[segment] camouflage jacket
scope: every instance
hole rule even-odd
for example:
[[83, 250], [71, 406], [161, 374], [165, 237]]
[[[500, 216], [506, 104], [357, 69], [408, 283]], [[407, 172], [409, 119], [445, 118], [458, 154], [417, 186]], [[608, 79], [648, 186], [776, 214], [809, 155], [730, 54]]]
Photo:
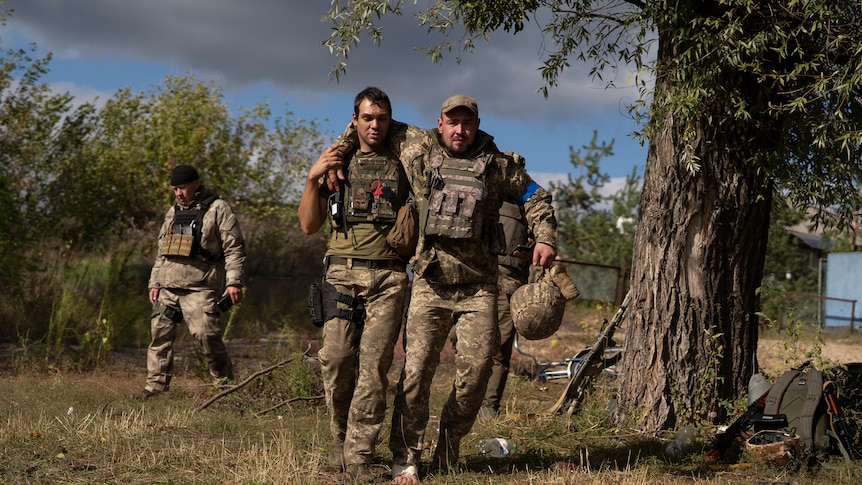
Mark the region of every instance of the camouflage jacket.
[[[244, 286], [245, 246], [239, 224], [228, 203], [221, 199], [216, 199], [204, 215], [201, 236], [201, 245], [213, 254], [224, 254], [216, 263], [207, 262], [195, 257], [157, 256], [149, 280], [148, 288], [177, 288], [195, 290], [209, 289], [219, 292], [227, 285]], [[159, 233], [159, 249], [161, 249], [162, 240], [172, 229], [175, 207], [171, 207], [167, 212]], [[202, 184], [189, 207], [180, 207], [181, 210], [189, 210], [214, 193]]]
[[[477, 158], [484, 155], [494, 154], [483, 175], [485, 183], [486, 217], [496, 213], [505, 200], [523, 207], [528, 231], [539, 242], [556, 247], [556, 222], [550, 194], [533, 181], [523, 166], [515, 162], [512, 156], [500, 152], [494, 143], [492, 136], [480, 130], [472, 147], [466, 154], [456, 156], [447, 152], [440, 141], [438, 129], [426, 130], [394, 121], [390, 127], [390, 144], [404, 166], [414, 194], [422, 194], [430, 161], [431, 150], [441, 150], [448, 156], [455, 158]], [[410, 260], [416, 274], [429, 280], [444, 284], [497, 283], [497, 256], [491, 252], [489, 242], [482, 240], [470, 240], [433, 236], [426, 237], [420, 229], [420, 238], [416, 255]]]

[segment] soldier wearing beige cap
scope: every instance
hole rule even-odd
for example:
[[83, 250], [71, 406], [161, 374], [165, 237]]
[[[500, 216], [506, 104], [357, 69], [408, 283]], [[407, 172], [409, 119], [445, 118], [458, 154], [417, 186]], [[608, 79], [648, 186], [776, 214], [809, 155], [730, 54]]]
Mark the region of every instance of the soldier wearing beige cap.
[[[390, 147], [401, 161], [419, 206], [419, 241], [414, 255], [410, 260], [414, 275], [404, 337], [406, 356], [395, 399], [389, 445], [393, 458], [392, 476], [395, 483], [419, 483], [418, 468], [425, 445], [425, 429], [428, 423], [431, 384], [440, 360], [440, 353], [453, 327], [458, 341], [456, 357], [457, 372], [447, 401], [440, 415], [439, 438], [432, 460], [432, 468], [447, 469], [455, 466], [459, 460], [461, 439], [469, 433], [480, 409], [491, 372], [492, 358], [501, 344], [496, 318], [498, 255], [507, 251], [504, 235], [497, 214], [504, 201], [512, 202], [523, 210], [529, 231], [536, 241], [532, 257], [532, 264], [550, 266], [555, 259], [556, 223], [550, 194], [533, 181], [523, 166], [497, 148], [492, 136], [479, 129], [478, 105], [475, 99], [465, 94], [456, 94], [443, 101], [436, 129], [426, 130], [393, 121], [390, 127]], [[356, 141], [356, 133], [349, 130], [343, 137]]]

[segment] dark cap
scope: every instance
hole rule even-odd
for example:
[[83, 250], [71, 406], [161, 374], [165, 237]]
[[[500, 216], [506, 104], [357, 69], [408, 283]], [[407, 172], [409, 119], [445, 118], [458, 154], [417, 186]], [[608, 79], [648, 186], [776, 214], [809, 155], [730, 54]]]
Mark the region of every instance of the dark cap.
[[462, 107], [466, 108], [478, 116], [478, 109], [477, 102], [473, 98], [463, 94], [456, 94], [445, 100], [440, 111], [443, 113], [447, 113], [455, 108]]
[[171, 171], [170, 182], [172, 186], [183, 185], [194, 181], [199, 180], [199, 175], [196, 169], [190, 165], [182, 164], [177, 166]]

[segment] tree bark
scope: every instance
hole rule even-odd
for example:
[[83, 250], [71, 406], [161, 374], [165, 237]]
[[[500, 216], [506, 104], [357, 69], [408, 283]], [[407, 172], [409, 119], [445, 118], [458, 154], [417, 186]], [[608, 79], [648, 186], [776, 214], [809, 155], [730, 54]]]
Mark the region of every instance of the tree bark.
[[[715, 421], [723, 418], [719, 402], [739, 399], [756, 367], [758, 289], [764, 266], [772, 191], [751, 156], [768, 141], [748, 125], [713, 127], [714, 120], [728, 118], [726, 105], [706, 106], [696, 119], [678, 119], [672, 112], [664, 115], [650, 141], [640, 204], [640, 217], [635, 238], [631, 285], [632, 300], [625, 325], [626, 349], [621, 365], [620, 408], [638, 428], [649, 431], [671, 428], [689, 422]], [[658, 63], [667, 62], [675, 50], [664, 45], [659, 48]], [[673, 88], [662, 80], [656, 82], [656, 100]], [[687, 152], [696, 155], [701, 169], [692, 171], [685, 161]]]

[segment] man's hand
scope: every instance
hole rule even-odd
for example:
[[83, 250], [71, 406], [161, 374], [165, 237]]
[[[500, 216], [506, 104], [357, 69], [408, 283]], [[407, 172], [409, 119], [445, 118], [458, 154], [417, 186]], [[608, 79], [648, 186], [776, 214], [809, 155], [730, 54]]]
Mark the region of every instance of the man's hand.
[[343, 181], [345, 178], [343, 173], [343, 169], [341, 167], [327, 172], [325, 181], [327, 186], [330, 191], [335, 192], [340, 191], [340, 181]]
[[351, 148], [346, 142], [338, 142], [333, 145], [330, 148], [334, 147], [340, 157], [340, 164], [332, 167], [325, 173], [325, 182], [328, 189], [332, 192], [339, 192], [341, 183], [345, 178], [343, 171], [343, 161], [345, 153]]
[[159, 288], [150, 288], [148, 294], [149, 300], [151, 304], [158, 298], [159, 292]]
[[[343, 169], [343, 162], [344, 154], [340, 149], [341, 143], [335, 143], [326, 148], [309, 170], [307, 180], [316, 184], [319, 179], [325, 175], [327, 185], [331, 191], [338, 191], [338, 180], [344, 180]], [[331, 184], [335, 183], [335, 189]]]
[[544, 267], [550, 267], [553, 263], [557, 254], [554, 247], [544, 243], [539, 242], [535, 244], [532, 253], [532, 265], [540, 265]]
[[227, 286], [222, 296], [230, 295], [232, 303], [236, 305], [242, 301], [243, 297], [243, 292], [241, 287], [237, 286]]
[[[325, 149], [314, 164], [310, 167], [298, 209], [298, 216], [301, 230], [308, 235], [316, 233], [327, 219], [326, 199], [320, 197], [320, 191], [319, 182], [322, 177], [328, 177], [331, 172], [335, 178], [340, 173], [343, 165], [343, 153], [340, 149], [341, 144], [335, 143]], [[329, 186], [330, 182], [328, 178], [326, 182]], [[336, 191], [338, 185], [336, 180]]]

